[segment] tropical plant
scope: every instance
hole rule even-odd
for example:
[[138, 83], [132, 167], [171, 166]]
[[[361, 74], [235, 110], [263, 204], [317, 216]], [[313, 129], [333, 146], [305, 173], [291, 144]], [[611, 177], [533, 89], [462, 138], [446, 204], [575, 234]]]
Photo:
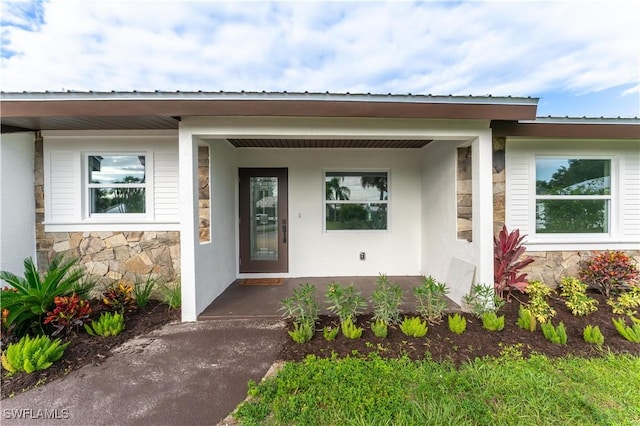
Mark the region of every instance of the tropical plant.
[[479, 284], [473, 284], [469, 293], [463, 296], [463, 302], [465, 306], [472, 314], [478, 318], [481, 318], [484, 313], [489, 312], [497, 312], [506, 303], [500, 296], [499, 298], [492, 287], [477, 283]]
[[327, 298], [330, 304], [327, 309], [334, 314], [337, 315], [341, 323], [348, 319], [352, 320], [361, 312], [363, 308], [367, 306], [366, 300], [362, 296], [360, 291], [356, 290], [352, 284], [347, 287], [343, 286], [337, 282], [329, 284], [325, 295]]
[[310, 323], [306, 322], [298, 323], [294, 321], [294, 328], [292, 331], [288, 331], [288, 333], [294, 342], [301, 344], [308, 342], [313, 336], [313, 329]]
[[598, 345], [598, 346], [602, 346], [604, 342], [604, 337], [601, 332], [598, 326], [587, 325], [583, 331], [583, 337], [586, 342]]
[[524, 306], [520, 305], [519, 309], [519, 313], [517, 321], [517, 325], [521, 328], [529, 331], [534, 332], [536, 328], [537, 324], [536, 318], [530, 310], [525, 308]]
[[640, 285], [634, 285], [627, 291], [622, 292], [614, 299], [608, 299], [607, 304], [611, 307], [614, 314], [624, 314], [628, 316], [632, 316], [637, 314], [636, 308], [640, 308]]
[[526, 249], [522, 243], [526, 235], [520, 236], [518, 228], [509, 233], [504, 225], [498, 236], [494, 238], [494, 287], [496, 294], [503, 299], [505, 291], [507, 292], [507, 299], [510, 297], [512, 289], [516, 289], [522, 292], [527, 285], [527, 274], [520, 271], [535, 260], [532, 258], [521, 258]]
[[428, 330], [427, 322], [421, 319], [421, 317], [416, 316], [410, 318], [406, 317], [400, 325], [400, 330], [406, 335], [412, 337], [417, 337], [417, 338], [425, 336]]
[[383, 338], [387, 337], [388, 331], [388, 327], [386, 322], [382, 320], [375, 320], [375, 321], [371, 323], [371, 329], [375, 336], [379, 338]]
[[81, 327], [86, 323], [91, 321], [90, 316], [92, 309], [88, 301], [80, 298], [81, 297], [74, 293], [69, 296], [59, 296], [54, 298], [55, 309], [48, 313], [43, 323], [52, 325], [55, 331], [50, 335], [55, 336], [62, 333], [67, 335], [72, 329]]
[[[72, 293], [76, 293], [81, 299], [90, 300], [92, 297], [93, 290], [98, 286], [98, 282], [90, 272], [85, 270], [83, 266], [77, 266], [73, 268], [75, 273], [81, 274], [81, 278], [77, 281], [76, 281], [72, 287]], [[76, 268], [79, 272], [75, 272]]]
[[399, 285], [390, 283], [386, 275], [380, 274], [376, 282], [376, 287], [370, 298], [370, 302], [372, 307], [374, 319], [383, 321], [387, 324], [397, 324], [400, 320], [400, 309], [403, 299], [403, 292]]
[[529, 311], [531, 312], [538, 322], [542, 324], [546, 322], [556, 314], [556, 312], [549, 304], [546, 299], [550, 295], [552, 291], [550, 288], [539, 281], [531, 281], [525, 290], [530, 296], [529, 302], [526, 306]]
[[571, 311], [573, 315], [583, 316], [595, 312], [597, 308], [598, 301], [587, 296], [586, 293], [588, 286], [575, 277], [563, 277], [561, 281], [561, 296], [565, 297], [566, 299], [564, 303]]
[[134, 286], [126, 281], [121, 280], [121, 281], [112, 283], [102, 292], [102, 304], [110, 310], [114, 312], [122, 312], [133, 307], [136, 303], [133, 296]]
[[624, 318], [612, 319], [613, 322], [616, 329], [622, 337], [631, 342], [640, 343], [640, 320], [633, 317], [631, 317], [632, 322], [632, 326], [627, 326]]
[[567, 336], [564, 324], [561, 321], [558, 326], [554, 327], [550, 321], [549, 323], [542, 323], [540, 326], [544, 336], [547, 340], [553, 343], [558, 344], [565, 345], [567, 342]]
[[0, 300], [0, 309], [9, 311], [6, 320], [7, 328], [11, 329], [15, 337], [19, 338], [29, 332], [35, 332], [43, 334], [42, 323], [45, 315], [54, 305], [54, 299], [58, 296], [64, 296], [72, 293], [74, 287], [83, 275], [83, 270], [73, 268], [78, 259], [64, 260], [61, 255], [57, 255], [50, 262], [46, 273], [42, 276], [38, 271], [32, 259], [28, 258], [24, 260], [24, 277], [19, 277], [7, 271], [0, 271], [0, 278], [12, 286], [12, 290], [2, 290]]
[[490, 331], [499, 331], [503, 330], [505, 323], [505, 315], [498, 317], [495, 312], [487, 312], [482, 315], [482, 319], [483, 327], [484, 328]]
[[2, 365], [11, 375], [17, 372], [22, 372], [31, 373], [35, 371], [44, 370], [50, 367], [56, 361], [62, 357], [69, 342], [63, 344], [60, 339], [51, 340], [47, 335], [41, 335], [33, 338], [25, 334], [18, 342], [9, 344], [5, 352], [2, 353], [1, 360]]
[[448, 316], [448, 324], [450, 331], [456, 334], [462, 334], [466, 329], [467, 322], [465, 318], [458, 313]]
[[140, 275], [136, 275], [134, 281], [133, 290], [133, 294], [135, 298], [136, 305], [141, 308], [145, 307], [147, 306], [154, 288], [158, 285], [158, 279], [154, 277], [149, 273], [144, 281]]
[[439, 323], [447, 307], [447, 301], [446, 296], [448, 290], [445, 284], [437, 281], [432, 277], [423, 277], [423, 285], [413, 288], [413, 293], [416, 298], [416, 311], [431, 324]]
[[160, 293], [162, 294], [164, 302], [168, 305], [170, 309], [179, 309], [181, 306], [181, 283], [179, 279], [173, 283], [165, 284], [161, 284], [159, 287]]
[[99, 320], [95, 320], [88, 324], [84, 324], [84, 328], [90, 336], [100, 336], [105, 337], [116, 336], [123, 331], [125, 327], [123, 314], [118, 312], [106, 312], [100, 315]]
[[319, 305], [316, 299], [316, 287], [308, 283], [298, 285], [300, 287], [293, 290], [293, 295], [283, 300], [280, 310], [283, 311], [283, 315], [285, 318], [289, 318], [298, 323], [306, 323], [313, 327], [314, 327], [319, 315]]
[[362, 328], [355, 325], [350, 317], [347, 317], [341, 324], [342, 333], [346, 338], [351, 339], [357, 339], [361, 337], [363, 330]]
[[341, 328], [337, 327], [324, 326], [323, 329], [323, 335], [324, 339], [328, 341], [332, 341], [335, 340], [340, 329]]
[[612, 290], [621, 291], [629, 288], [638, 277], [638, 271], [629, 256], [620, 251], [606, 251], [598, 253], [594, 252], [591, 257], [580, 262], [580, 279], [589, 285], [595, 288], [607, 297], [611, 294]]

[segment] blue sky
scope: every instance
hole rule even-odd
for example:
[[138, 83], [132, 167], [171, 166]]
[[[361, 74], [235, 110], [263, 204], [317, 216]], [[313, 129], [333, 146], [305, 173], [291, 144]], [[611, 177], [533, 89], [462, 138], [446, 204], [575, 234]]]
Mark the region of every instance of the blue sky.
[[299, 91], [412, 94], [522, 96], [540, 97], [538, 116], [640, 116], [640, 2], [623, 0], [594, 1], [430, 2], [309, 2], [267, 2], [157, 1], [92, 1], [0, 2], [1, 48], [1, 90], [6, 91], [114, 90]]

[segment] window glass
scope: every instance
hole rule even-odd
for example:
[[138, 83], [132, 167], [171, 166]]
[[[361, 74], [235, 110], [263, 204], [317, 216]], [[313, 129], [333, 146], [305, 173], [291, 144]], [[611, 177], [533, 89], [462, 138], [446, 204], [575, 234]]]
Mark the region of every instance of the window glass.
[[536, 195], [601, 195], [610, 194], [610, 161], [601, 159], [575, 159], [539, 158], [536, 162]]
[[325, 224], [327, 230], [363, 230], [367, 229], [378, 230], [387, 229], [388, 177], [386, 172], [326, 172], [325, 177]]
[[145, 155], [90, 155], [88, 159], [88, 184], [90, 213], [104, 214], [145, 213], [146, 198]]

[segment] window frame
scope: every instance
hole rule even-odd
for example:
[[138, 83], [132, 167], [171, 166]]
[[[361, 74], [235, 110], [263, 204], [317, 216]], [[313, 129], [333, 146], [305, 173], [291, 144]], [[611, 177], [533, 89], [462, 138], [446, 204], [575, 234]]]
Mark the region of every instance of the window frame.
[[[337, 233], [359, 233], [363, 232], [368, 233], [386, 233], [391, 231], [391, 190], [392, 182], [390, 169], [380, 168], [371, 169], [357, 168], [326, 168], [322, 170], [321, 182], [322, 194], [322, 225], [323, 233], [328, 234]], [[365, 201], [343, 200], [326, 200], [326, 181], [327, 173], [352, 173], [355, 175], [365, 173], [382, 173], [386, 174], [387, 182], [387, 196], [385, 200]], [[386, 229], [327, 229], [327, 204], [387, 204]]]
[[[140, 150], [132, 151], [116, 151], [101, 150], [82, 152], [82, 202], [83, 220], [95, 222], [129, 222], [149, 219], [154, 217], [153, 210], [153, 186], [151, 177], [153, 176], [153, 155], [151, 151]], [[89, 156], [145, 156], [145, 183], [115, 184], [90, 184]], [[91, 199], [90, 191], [94, 188], [143, 188], [145, 191], [145, 213], [91, 213], [90, 199]]]
[[[608, 240], [613, 237], [614, 221], [617, 216], [617, 205], [620, 199], [616, 182], [619, 165], [615, 155], [594, 155], [564, 152], [547, 154], [535, 152], [532, 156], [530, 167], [530, 205], [529, 209], [530, 215], [529, 229], [534, 241], [542, 243], [556, 243], [598, 241]], [[609, 194], [603, 195], [537, 195], [537, 163], [538, 159], [559, 159], [605, 160], [609, 161], [609, 175], [610, 183]], [[537, 229], [537, 204], [538, 200], [606, 200], [606, 210], [607, 232], [599, 233], [540, 233]]]

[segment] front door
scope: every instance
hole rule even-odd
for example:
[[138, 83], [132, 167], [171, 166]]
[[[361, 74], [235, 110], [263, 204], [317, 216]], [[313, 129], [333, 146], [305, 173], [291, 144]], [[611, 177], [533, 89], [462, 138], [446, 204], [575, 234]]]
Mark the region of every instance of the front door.
[[239, 173], [240, 261], [239, 269], [241, 273], [288, 272], [288, 184], [287, 180], [288, 168], [240, 168]]

